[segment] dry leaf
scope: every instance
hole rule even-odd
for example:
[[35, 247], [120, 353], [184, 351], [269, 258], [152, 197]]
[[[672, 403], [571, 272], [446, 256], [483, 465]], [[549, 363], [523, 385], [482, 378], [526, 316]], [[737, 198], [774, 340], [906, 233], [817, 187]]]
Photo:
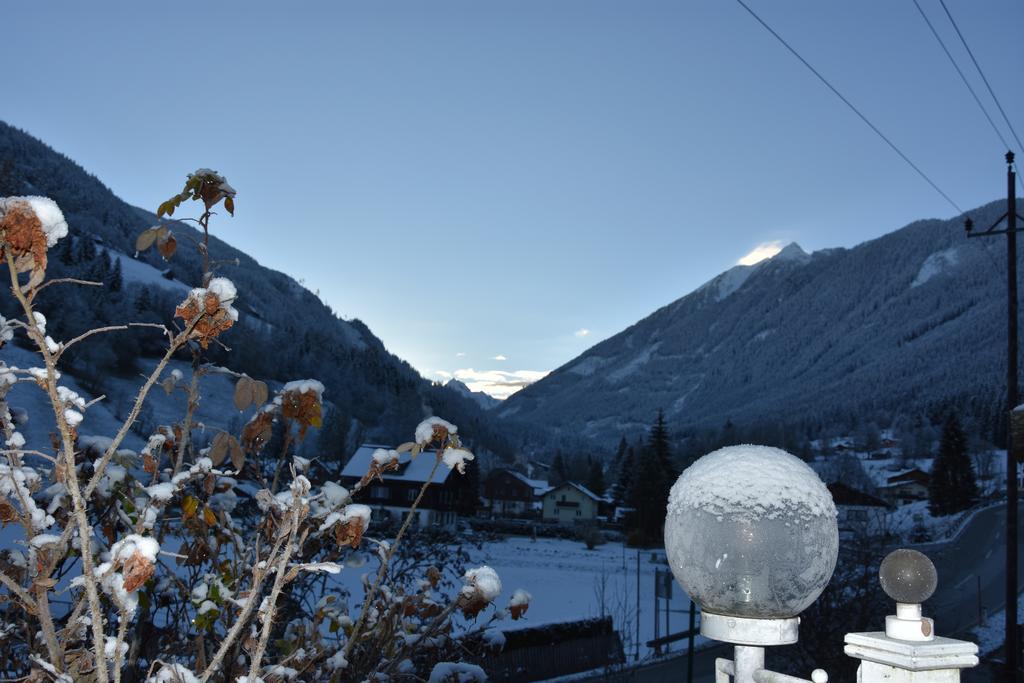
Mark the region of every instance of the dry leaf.
[[189, 495], [185, 497], [182, 503], [182, 513], [183, 511], [182, 519], [186, 521], [194, 517], [198, 509], [199, 501], [193, 496]]
[[173, 235], [169, 234], [166, 238], [158, 242], [158, 249], [165, 260], [169, 260], [176, 251], [177, 245], [176, 240]]
[[243, 411], [253, 403], [255, 396], [255, 392], [254, 381], [247, 376], [243, 376], [237, 381], [234, 393], [234, 402], [235, 406], [239, 411]]
[[229, 437], [229, 448], [232, 465], [236, 471], [241, 472], [245, 463], [245, 454], [239, 442], [233, 437]]
[[225, 432], [220, 432], [213, 438], [208, 455], [214, 466], [218, 466], [224, 461], [228, 454], [229, 443], [230, 435]]
[[158, 228], [154, 227], [146, 230], [139, 234], [136, 241], [135, 250], [141, 252], [149, 248], [157, 238], [158, 234], [157, 232]]
[[268, 388], [266, 383], [262, 381], [253, 380], [253, 401], [256, 406], [261, 406], [267, 402], [268, 398]]

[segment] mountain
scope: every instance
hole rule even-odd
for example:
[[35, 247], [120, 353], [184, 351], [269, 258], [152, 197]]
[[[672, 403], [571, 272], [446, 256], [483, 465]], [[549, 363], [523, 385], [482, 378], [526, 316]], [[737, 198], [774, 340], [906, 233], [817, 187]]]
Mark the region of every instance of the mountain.
[[[771, 259], [749, 266], [736, 266], [587, 351], [502, 403], [498, 416], [553, 425], [561, 432], [582, 435], [608, 445], [647, 429], [661, 408], [673, 429], [720, 429], [725, 425], [783, 424], [809, 431], [853, 426], [868, 419], [887, 424], [894, 416], [919, 420], [952, 405], [967, 412], [982, 433], [994, 420], [1004, 393], [1006, 343], [1005, 244], [999, 239], [965, 239], [962, 217], [947, 221], [922, 220], [850, 249], [832, 249], [808, 254], [792, 243]], [[1005, 211], [1005, 202], [994, 202], [969, 213], [977, 226], [989, 226]]]
[[[238, 287], [239, 324], [222, 337], [230, 349], [212, 345], [206, 359], [272, 382], [315, 377], [327, 386], [325, 397], [330, 403], [319, 445], [323, 459], [342, 459], [361, 440], [397, 443], [406, 440], [419, 420], [435, 412], [462, 426], [475, 446], [510, 458], [514, 450], [506, 436], [510, 428], [493, 429], [479, 402], [424, 380], [410, 365], [387, 351], [384, 344], [359, 319], [342, 319], [316, 296], [289, 276], [266, 267], [220, 238], [236, 229], [232, 219], [218, 216], [211, 230], [210, 256], [221, 263], [217, 273], [230, 278]], [[50, 277], [70, 276], [106, 282], [106, 291], [67, 286], [50, 288], [39, 296], [38, 306], [50, 321], [48, 332], [58, 339], [69, 339], [92, 327], [134, 321], [174, 324], [173, 311], [189, 289], [201, 280], [201, 259], [188, 242], [201, 234], [185, 222], [170, 223], [181, 247], [167, 263], [152, 249], [135, 255], [136, 236], [143, 230], [160, 222], [153, 213], [127, 204], [75, 162], [19, 129], [0, 122], [0, 196], [45, 195], [57, 201], [67, 219], [71, 235], [56, 246], [47, 271]], [[69, 352], [61, 369], [93, 395], [106, 394], [112, 407], [126, 400], [119, 379], [137, 379], [139, 368], [162, 351], [161, 335], [151, 330], [134, 330], [88, 340]], [[0, 297], [0, 315], [18, 315], [13, 297]], [[180, 186], [167, 188], [168, 197]]]
[[456, 379], [452, 379], [445, 383], [445, 387], [462, 395], [476, 402], [482, 409], [487, 410], [491, 409], [501, 404], [501, 401], [483, 392], [477, 392], [473, 391], [464, 383]]

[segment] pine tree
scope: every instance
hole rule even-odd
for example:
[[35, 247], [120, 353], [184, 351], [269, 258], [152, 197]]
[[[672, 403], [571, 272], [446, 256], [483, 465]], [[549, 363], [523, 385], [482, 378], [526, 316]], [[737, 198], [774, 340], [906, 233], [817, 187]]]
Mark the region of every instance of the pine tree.
[[149, 312], [152, 307], [151, 299], [148, 287], [141, 287], [134, 303], [135, 311], [139, 313]]
[[612, 501], [617, 504], [621, 504], [623, 492], [621, 488], [621, 481], [622, 469], [628, 445], [625, 437], [621, 437], [616, 453], [608, 470], [608, 478], [612, 481], [611, 485], [606, 487], [608, 493]]
[[92, 238], [87, 235], [82, 235], [76, 242], [76, 246], [78, 250], [75, 260], [81, 263], [89, 263], [97, 256], [97, 250]]
[[121, 258], [115, 259], [108, 280], [108, 287], [111, 292], [117, 292], [121, 291], [123, 284], [123, 272]]
[[668, 495], [677, 475], [671, 461], [671, 455], [668, 432], [663, 412], [659, 410], [655, 423], [651, 429], [646, 446], [641, 450], [630, 492], [629, 499], [631, 506], [635, 509], [634, 520], [635, 540], [641, 544], [649, 544], [659, 541], [667, 509]]
[[591, 491], [598, 496], [603, 496], [605, 492], [605, 483], [603, 467], [599, 459], [591, 458], [589, 462], [589, 469], [584, 485]]
[[949, 461], [950, 479], [953, 485], [953, 512], [964, 510], [972, 506], [978, 498], [978, 489], [973, 465], [968, 453], [965, 435], [955, 414], [950, 414], [944, 426], [942, 438], [940, 444], [940, 456], [945, 454]]
[[654, 454], [659, 466], [663, 471], [666, 477], [673, 475], [674, 469], [671, 463], [671, 452], [669, 442], [669, 436], [665, 420], [663, 411], [659, 409], [655, 423], [651, 429], [647, 446]]
[[933, 465], [929, 487], [929, 509], [932, 515], [939, 516], [952, 514], [970, 508], [978, 497], [978, 492], [973, 465], [967, 452], [966, 440], [955, 413], [950, 413], [946, 420], [943, 430], [938, 454]]
[[612, 497], [616, 504], [623, 506], [627, 506], [630, 502], [630, 498], [633, 476], [636, 466], [636, 459], [634, 447], [629, 447], [620, 461], [617, 474], [617, 480], [612, 489]]
[[569, 480], [568, 467], [562, 454], [561, 450], [557, 450], [552, 463], [549, 476], [551, 485], [558, 485]]
[[62, 263], [66, 265], [70, 265], [75, 262], [75, 255], [73, 249], [75, 242], [70, 236], [68, 238], [64, 239], [59, 242], [59, 258]]

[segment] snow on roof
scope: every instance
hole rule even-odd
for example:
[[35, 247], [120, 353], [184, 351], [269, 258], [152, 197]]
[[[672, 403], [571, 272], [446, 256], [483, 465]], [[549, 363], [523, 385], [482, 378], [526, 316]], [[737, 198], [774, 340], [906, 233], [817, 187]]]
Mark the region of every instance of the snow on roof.
[[525, 484], [533, 488], [534, 495], [541, 495], [550, 489], [548, 481], [544, 480], [531, 479], [520, 473], [512, 470], [507, 470], [510, 474]]
[[891, 484], [926, 481], [930, 478], [928, 474], [917, 467], [899, 471], [889, 475], [886, 483]]
[[560, 485], [548, 488], [543, 494], [546, 494], [568, 486], [574, 487], [582, 493], [596, 502], [602, 502], [605, 500], [598, 496], [588, 489], [579, 483], [568, 481]]
[[838, 482], [826, 485], [832, 495], [835, 505], [850, 506], [889, 507], [886, 503], [878, 498], [867, 493]]
[[[384, 480], [389, 481], [425, 482], [434, 466], [435, 460], [434, 451], [425, 451], [413, 460], [408, 452], [399, 454], [399, 470], [395, 472], [387, 472], [383, 474]], [[361, 478], [369, 471], [374, 452], [379, 449], [392, 450], [392, 446], [369, 444], [363, 444], [352, 456], [346, 464], [341, 474], [342, 477]], [[435, 473], [431, 481], [435, 483], [444, 483], [452, 471], [445, 467], [439, 467]]]

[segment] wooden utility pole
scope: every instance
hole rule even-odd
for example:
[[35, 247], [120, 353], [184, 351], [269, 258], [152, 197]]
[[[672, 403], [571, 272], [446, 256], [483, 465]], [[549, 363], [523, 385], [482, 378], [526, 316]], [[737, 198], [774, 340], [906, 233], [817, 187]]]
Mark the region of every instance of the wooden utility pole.
[[[1017, 218], [1015, 187], [1014, 154], [1010, 150], [1005, 156], [1007, 167], [1007, 211], [987, 231], [974, 233], [971, 219], [966, 219], [965, 226], [968, 237], [980, 237], [1005, 234], [1007, 238], [1007, 311], [1008, 317], [1007, 340], [1007, 434], [1006, 469], [1007, 491], [1005, 628], [1006, 680], [1016, 682], [1019, 665], [1020, 645], [1017, 620], [1018, 602], [1018, 488], [1017, 461], [1012, 414], [1019, 402], [1018, 383], [1018, 307], [1016, 246]], [[1006, 229], [996, 230], [1005, 218]]]

